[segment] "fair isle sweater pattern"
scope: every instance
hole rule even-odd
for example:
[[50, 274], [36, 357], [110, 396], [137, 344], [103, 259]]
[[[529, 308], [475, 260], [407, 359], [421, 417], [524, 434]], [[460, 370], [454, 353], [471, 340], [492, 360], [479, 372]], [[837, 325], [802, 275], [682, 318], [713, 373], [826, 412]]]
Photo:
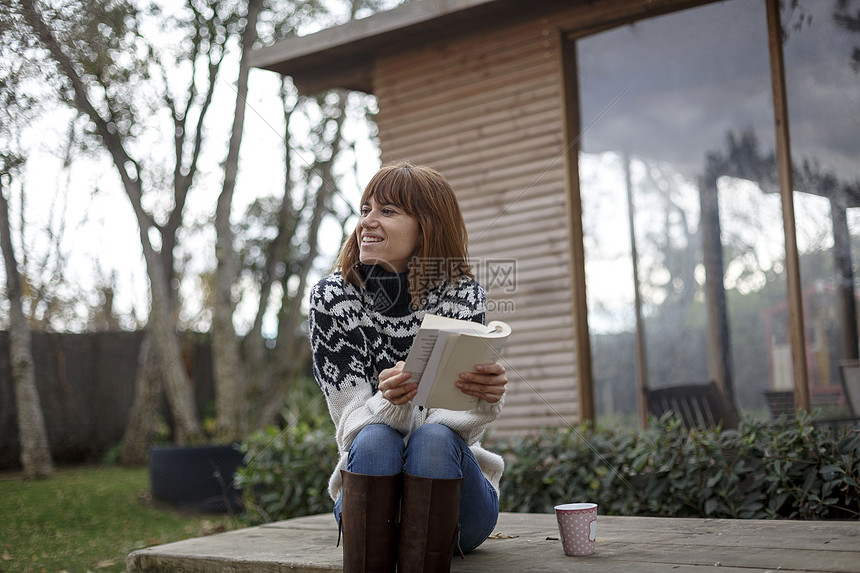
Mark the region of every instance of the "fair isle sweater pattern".
[[504, 400], [494, 405], [482, 400], [472, 411], [458, 412], [441, 409], [424, 409], [410, 404], [394, 405], [384, 399], [377, 389], [379, 372], [406, 358], [413, 339], [426, 312], [483, 323], [486, 298], [483, 288], [475, 281], [464, 277], [455, 284], [445, 283], [430, 290], [421, 309], [414, 308], [409, 295], [407, 274], [386, 273], [377, 267], [366, 267], [366, 287], [361, 289], [346, 283], [340, 273], [336, 272], [320, 280], [311, 291], [308, 323], [314, 376], [326, 399], [335, 430], [339, 461], [329, 481], [329, 493], [334, 501], [339, 497], [341, 486], [340, 470], [345, 468], [350, 445], [360, 430], [370, 424], [382, 423], [393, 427], [406, 437], [416, 428], [426, 423], [440, 423], [457, 432], [469, 446], [485, 475], [498, 493], [504, 462], [502, 457], [484, 449], [479, 442], [487, 426], [500, 415]]

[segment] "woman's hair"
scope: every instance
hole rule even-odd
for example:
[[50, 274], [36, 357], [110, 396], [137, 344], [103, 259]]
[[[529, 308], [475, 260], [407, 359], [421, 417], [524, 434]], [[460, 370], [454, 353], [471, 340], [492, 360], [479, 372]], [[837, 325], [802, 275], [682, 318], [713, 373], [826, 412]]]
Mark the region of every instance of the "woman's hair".
[[[468, 259], [468, 238], [464, 220], [454, 191], [442, 175], [433, 169], [425, 166], [417, 166], [404, 162], [384, 166], [374, 175], [363, 192], [360, 204], [364, 205], [373, 197], [377, 203], [395, 205], [417, 220], [420, 234], [419, 245], [409, 266], [410, 295], [414, 304], [418, 304], [430, 289], [445, 281], [453, 282], [464, 276], [473, 278]], [[360, 223], [342, 246], [334, 266], [334, 270], [340, 270], [346, 282], [360, 287], [365, 284], [359, 269], [359, 257]]]

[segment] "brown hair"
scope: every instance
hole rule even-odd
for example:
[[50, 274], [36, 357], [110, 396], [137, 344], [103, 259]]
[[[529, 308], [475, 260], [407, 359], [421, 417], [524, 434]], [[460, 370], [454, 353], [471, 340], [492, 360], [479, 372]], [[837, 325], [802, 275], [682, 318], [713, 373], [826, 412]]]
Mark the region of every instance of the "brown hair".
[[[464, 220], [454, 191], [442, 175], [434, 169], [424, 166], [416, 166], [405, 162], [383, 166], [372, 178], [363, 192], [360, 203], [364, 206], [373, 196], [378, 203], [395, 205], [417, 220], [421, 236], [418, 248], [409, 267], [410, 292], [413, 303], [418, 304], [430, 289], [445, 281], [455, 281], [464, 276], [474, 278], [468, 260], [468, 238]], [[340, 270], [346, 282], [359, 287], [364, 286], [363, 276], [358, 272], [360, 223], [343, 245], [334, 266], [334, 270]]]

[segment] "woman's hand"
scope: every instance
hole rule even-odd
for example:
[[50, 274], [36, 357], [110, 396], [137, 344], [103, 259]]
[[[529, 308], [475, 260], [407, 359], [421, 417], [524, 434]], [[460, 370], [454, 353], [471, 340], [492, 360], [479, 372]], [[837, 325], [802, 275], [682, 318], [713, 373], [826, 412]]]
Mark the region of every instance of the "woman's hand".
[[411, 374], [402, 370], [406, 362], [399, 361], [391, 368], [385, 369], [379, 373], [378, 380], [379, 380], [378, 389], [386, 400], [395, 405], [401, 405], [407, 403], [416, 395], [418, 383], [406, 383]]
[[483, 399], [491, 403], [497, 403], [501, 399], [505, 392], [505, 386], [508, 381], [505, 375], [505, 369], [501, 364], [495, 363], [490, 364], [482, 364], [476, 365], [476, 372], [467, 372], [461, 373], [456, 385], [463, 393]]

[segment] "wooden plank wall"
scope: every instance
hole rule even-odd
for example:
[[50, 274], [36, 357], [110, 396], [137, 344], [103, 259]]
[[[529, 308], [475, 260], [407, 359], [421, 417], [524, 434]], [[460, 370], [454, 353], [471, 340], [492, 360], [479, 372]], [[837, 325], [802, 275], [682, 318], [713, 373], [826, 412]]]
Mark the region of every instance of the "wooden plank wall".
[[[385, 57], [376, 62], [374, 91], [379, 105], [378, 122], [383, 163], [405, 160], [432, 166], [444, 174], [457, 192], [469, 230], [470, 252], [481, 282], [488, 291], [488, 318], [508, 321], [514, 332], [504, 356], [510, 381], [503, 416], [493, 425], [492, 439], [542, 427], [565, 427], [579, 422], [571, 296], [569, 242], [565, 186], [559, 42], [557, 27], [538, 19]], [[489, 262], [496, 260], [510, 267], [515, 260], [515, 286], [494, 284]]]

